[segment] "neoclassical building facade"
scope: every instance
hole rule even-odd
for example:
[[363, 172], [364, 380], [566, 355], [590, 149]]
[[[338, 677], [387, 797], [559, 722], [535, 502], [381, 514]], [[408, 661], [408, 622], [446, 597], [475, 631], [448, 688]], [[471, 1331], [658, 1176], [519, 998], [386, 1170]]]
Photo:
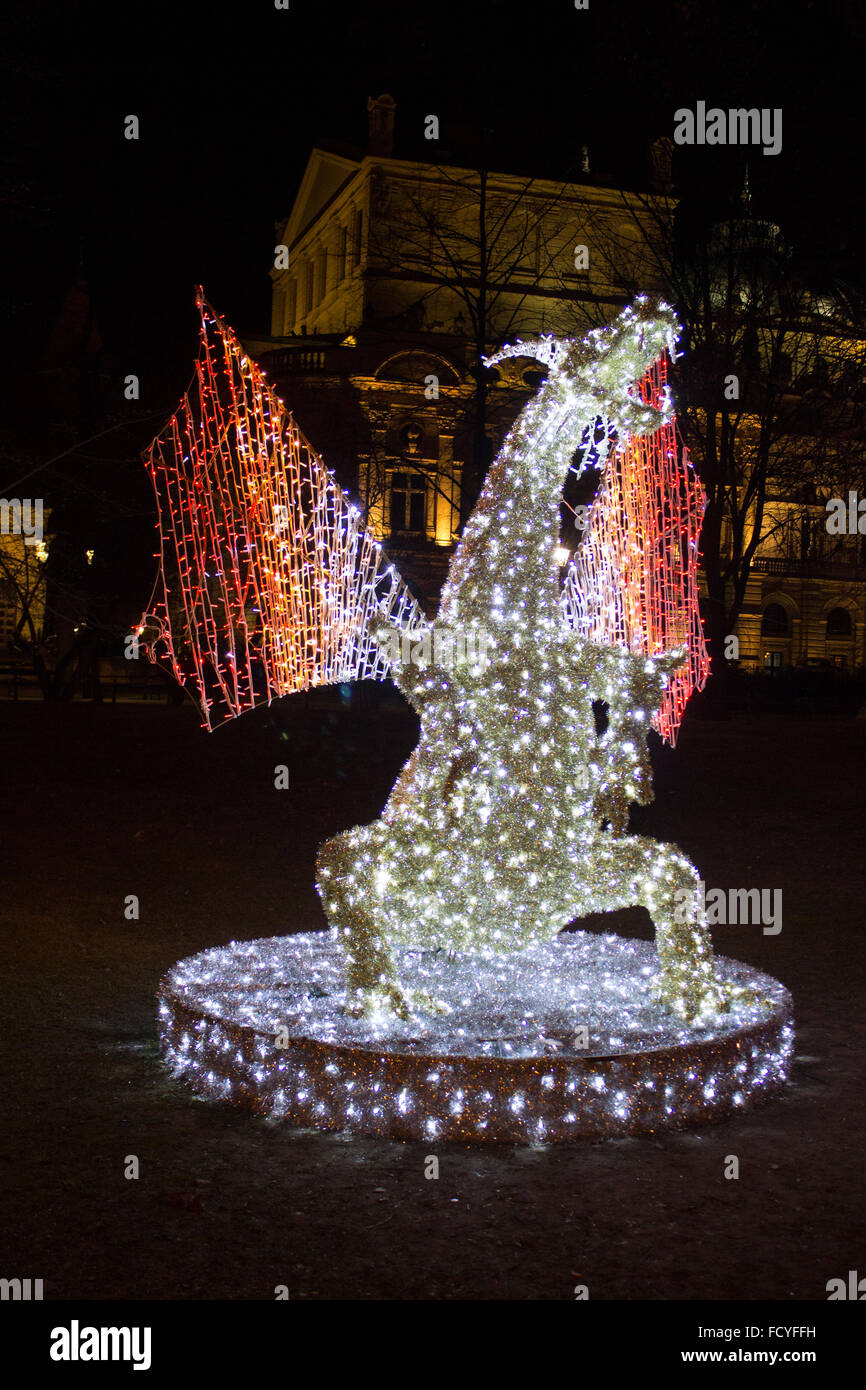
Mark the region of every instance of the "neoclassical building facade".
[[624, 211], [622, 193], [587, 176], [576, 184], [393, 157], [394, 102], [386, 96], [370, 102], [370, 142], [363, 152], [322, 146], [313, 149], [289, 218], [277, 230], [270, 337], [245, 340], [291, 408], [300, 427], [342, 483], [359, 496], [374, 530], [432, 610], [459, 534], [467, 475], [482, 448], [490, 458], [538, 380], [538, 365], [513, 359], [486, 373], [479, 389], [478, 356], [512, 337], [575, 331], [574, 301], [584, 298], [597, 315], [613, 317], [625, 300], [624, 288], [611, 282], [606, 265], [588, 255], [589, 228], [607, 219], [629, 229], [633, 218], [646, 215], [638, 202]]
[[[512, 358], [479, 380], [479, 354], [513, 337], [569, 332], [614, 317], [631, 292], [611, 267], [643, 262], [638, 281], [647, 292], [660, 289], [645, 251], [655, 222], [671, 214], [673, 203], [665, 149], [654, 149], [653, 192], [637, 196], [594, 177], [585, 166], [574, 183], [528, 178], [440, 161], [433, 143], [428, 161], [394, 157], [394, 102], [385, 95], [369, 102], [370, 136], [364, 151], [322, 143], [312, 151], [288, 219], [276, 228], [270, 335], [245, 340], [291, 409], [300, 428], [346, 488], [359, 498], [377, 535], [432, 613], [458, 537], [468, 480], [481, 449], [493, 453], [538, 380], [538, 365]], [[823, 528], [823, 498], [779, 495], [767, 507], [766, 535], [754, 557], [736, 633], [743, 668], [829, 663], [851, 670], [866, 665], [866, 568], [862, 536], [830, 541]], [[608, 237], [617, 256], [598, 254]]]

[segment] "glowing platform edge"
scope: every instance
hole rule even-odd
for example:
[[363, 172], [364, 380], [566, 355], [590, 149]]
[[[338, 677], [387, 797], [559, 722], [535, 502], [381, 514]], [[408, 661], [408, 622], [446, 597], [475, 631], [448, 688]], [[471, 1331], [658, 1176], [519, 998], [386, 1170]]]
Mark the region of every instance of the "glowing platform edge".
[[410, 1022], [350, 1018], [340, 958], [331, 931], [240, 942], [200, 953], [176, 964], [159, 984], [160, 1049], [173, 1074], [200, 1097], [224, 1101], [294, 1125], [399, 1140], [518, 1143], [554, 1143], [691, 1128], [735, 1115], [780, 1092], [786, 1084], [794, 1037], [792, 997], [778, 981], [738, 961], [716, 957], [718, 972], [753, 990], [764, 1002], [693, 1028], [670, 1016], [652, 995], [656, 953], [651, 943], [571, 931], [530, 950], [486, 960], [407, 951], [401, 969], [414, 972], [418, 986], [452, 1007], [444, 1017], [418, 1012]]

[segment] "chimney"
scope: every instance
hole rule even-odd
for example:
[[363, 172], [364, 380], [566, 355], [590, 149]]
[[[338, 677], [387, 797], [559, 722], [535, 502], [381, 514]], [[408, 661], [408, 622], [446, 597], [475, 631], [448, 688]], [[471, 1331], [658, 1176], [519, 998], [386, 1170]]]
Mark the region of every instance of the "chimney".
[[367, 105], [369, 124], [368, 153], [385, 158], [393, 157], [394, 141], [394, 129], [396, 102], [389, 94], [382, 94], [377, 99], [369, 98]]
[[652, 141], [650, 148], [651, 176], [651, 184], [653, 192], [657, 194], [670, 195], [673, 191], [672, 161], [674, 146], [670, 137], [665, 136]]

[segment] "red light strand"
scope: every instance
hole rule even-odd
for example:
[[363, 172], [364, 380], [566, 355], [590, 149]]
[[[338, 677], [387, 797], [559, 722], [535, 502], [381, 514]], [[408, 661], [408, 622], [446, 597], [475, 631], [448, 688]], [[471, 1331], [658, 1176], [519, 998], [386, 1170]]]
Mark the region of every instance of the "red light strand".
[[[662, 705], [652, 722], [666, 742], [675, 744], [684, 709], [693, 689], [703, 689], [710, 671], [700, 615], [697, 576], [698, 540], [707, 498], [684, 449], [680, 457], [673, 418], [653, 434], [623, 438], [609, 452], [584, 538], [566, 575], [562, 605], [570, 624], [595, 644], [619, 646], [651, 656], [681, 645], [689, 647], [687, 662], [671, 677]], [[650, 404], [659, 405], [667, 388], [667, 359], [661, 356], [640, 383], [643, 397]]]

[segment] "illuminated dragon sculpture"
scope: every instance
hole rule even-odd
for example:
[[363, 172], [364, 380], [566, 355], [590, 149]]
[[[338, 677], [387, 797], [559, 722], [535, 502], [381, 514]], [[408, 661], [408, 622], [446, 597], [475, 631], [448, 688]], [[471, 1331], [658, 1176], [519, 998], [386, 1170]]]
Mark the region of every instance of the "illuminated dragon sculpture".
[[[152, 659], [165, 661], [202, 707], [206, 725], [299, 688], [389, 674], [421, 717], [420, 738], [379, 820], [335, 836], [318, 853], [318, 889], [344, 956], [352, 1009], [367, 1015], [438, 1010], [436, 1001], [413, 993], [397, 976], [396, 947], [494, 957], [551, 937], [580, 915], [641, 904], [654, 921], [659, 967], [654, 986], [669, 1009], [684, 1021], [699, 1022], [730, 1009], [734, 991], [717, 980], [694, 868], [677, 848], [627, 833], [628, 805], [653, 799], [647, 739], [651, 722], [672, 742], [686, 701], [707, 676], [695, 577], [703, 494], [686, 460], [679, 459], [664, 368], [679, 331], [671, 309], [641, 297], [610, 326], [578, 339], [518, 342], [489, 358], [534, 357], [548, 373], [502, 445], [452, 562], [435, 621], [429, 624], [374, 538], [299, 431], [257, 367], [200, 294], [202, 346], [194, 388], [147, 454], [160, 511], [161, 595], [139, 627]], [[604, 468], [583, 541], [564, 576], [560, 560], [560, 504], [568, 470], [592, 455]], [[608, 727], [597, 734], [593, 701], [607, 705]], [[694, 889], [694, 912], [677, 908]]]

